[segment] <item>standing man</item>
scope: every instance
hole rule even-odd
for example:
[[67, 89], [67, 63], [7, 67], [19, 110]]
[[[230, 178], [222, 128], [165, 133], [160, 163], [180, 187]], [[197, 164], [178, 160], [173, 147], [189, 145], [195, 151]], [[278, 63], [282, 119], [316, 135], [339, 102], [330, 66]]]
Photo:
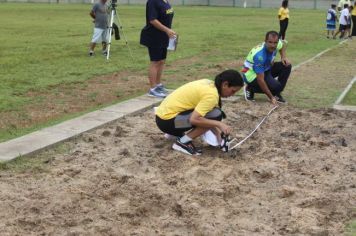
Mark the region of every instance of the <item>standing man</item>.
[[106, 0], [100, 0], [100, 2], [96, 3], [89, 14], [94, 20], [95, 25], [94, 30], [93, 36], [90, 44], [89, 55], [90, 56], [94, 56], [94, 49], [96, 45], [96, 43], [102, 43], [102, 52], [105, 57], [107, 54], [106, 47], [107, 49], [108, 31], [108, 20], [109, 10], [106, 4]]
[[352, 24], [353, 25], [352, 28], [352, 32], [351, 36], [354, 37], [356, 36], [356, 0], [353, 7], [353, 8], [351, 12]]
[[167, 91], [161, 82], [161, 78], [167, 54], [167, 49], [170, 38], [176, 37], [176, 34], [171, 28], [174, 13], [173, 9], [167, 0], [148, 0], [146, 4], [146, 26], [142, 29], [140, 39], [140, 43], [148, 48], [149, 58], [150, 56], [150, 62], [148, 76], [150, 85], [150, 89], [147, 95], [151, 96], [163, 98], [167, 96]]
[[349, 27], [348, 29], [349, 23], [349, 19], [350, 15], [348, 6], [346, 3], [344, 6], [344, 9], [341, 11], [339, 23], [339, 28], [337, 32], [335, 33], [334, 38], [340, 33], [340, 39], [342, 39], [347, 31], [348, 33], [349, 31]]
[[[286, 102], [281, 93], [285, 87], [291, 71], [291, 65], [286, 56], [286, 43], [279, 39], [279, 34], [275, 31], [268, 31], [265, 36], [265, 42], [253, 48], [249, 53], [246, 59], [242, 70], [243, 74], [243, 79], [246, 84], [244, 88], [245, 95], [245, 99], [249, 101], [254, 101], [254, 93], [265, 93], [273, 105], [277, 105], [277, 102], [284, 103]], [[280, 53], [281, 57], [281, 62], [273, 62], [277, 53], [277, 49]]]

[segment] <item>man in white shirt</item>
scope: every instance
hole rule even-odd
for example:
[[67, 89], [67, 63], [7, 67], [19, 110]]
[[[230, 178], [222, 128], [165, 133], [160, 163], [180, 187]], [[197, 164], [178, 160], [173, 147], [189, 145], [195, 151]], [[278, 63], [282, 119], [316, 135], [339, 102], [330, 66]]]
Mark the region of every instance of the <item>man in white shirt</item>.
[[339, 28], [337, 32], [335, 34], [333, 38], [337, 38], [336, 37], [340, 32], [340, 39], [344, 37], [346, 31], [348, 31], [348, 23], [350, 15], [348, 7], [349, 6], [348, 4], [344, 4], [344, 8], [341, 12], [339, 23]]
[[352, 5], [351, 0], [340, 0], [338, 4], [338, 11], [341, 11], [343, 8], [346, 3], [347, 5], [350, 6]]

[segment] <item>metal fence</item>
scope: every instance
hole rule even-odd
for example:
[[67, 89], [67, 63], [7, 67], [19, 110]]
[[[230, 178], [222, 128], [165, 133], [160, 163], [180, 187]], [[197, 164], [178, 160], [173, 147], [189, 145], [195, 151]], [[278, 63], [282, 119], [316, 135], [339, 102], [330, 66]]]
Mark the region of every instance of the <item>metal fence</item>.
[[[171, 5], [186, 5], [193, 6], [191, 5], [202, 6], [224, 6], [228, 7], [253, 8], [276, 8], [280, 7], [282, 0], [170, 0]], [[294, 0], [289, 2], [289, 8], [312, 9], [328, 9], [332, 3], [337, 4], [339, 0]], [[91, 4], [99, 0], [0, 0], [0, 2], [8, 2], [47, 3], [84, 3]], [[118, 0], [118, 5], [140, 5], [145, 4], [147, 0]]]

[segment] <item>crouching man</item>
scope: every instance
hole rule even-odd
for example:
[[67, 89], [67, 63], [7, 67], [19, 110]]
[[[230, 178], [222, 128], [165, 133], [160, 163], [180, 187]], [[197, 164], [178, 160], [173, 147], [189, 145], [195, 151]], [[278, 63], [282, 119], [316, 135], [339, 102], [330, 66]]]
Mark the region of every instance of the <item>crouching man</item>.
[[[286, 42], [279, 39], [277, 31], [270, 31], [266, 33], [265, 42], [253, 48], [249, 53], [246, 59], [242, 70], [243, 74], [243, 78], [246, 85], [244, 91], [246, 100], [253, 101], [255, 93], [265, 93], [270, 100], [272, 104], [277, 105], [277, 102], [284, 103], [287, 101], [281, 95], [287, 83], [292, 67], [286, 56]], [[273, 62], [278, 51], [280, 52], [281, 60], [280, 62]]]
[[160, 130], [167, 134], [178, 137], [172, 147], [173, 149], [189, 155], [200, 155], [202, 151], [195, 147], [192, 141], [211, 129], [219, 138], [222, 132], [227, 135], [231, 132], [232, 128], [221, 121], [224, 115], [221, 109], [221, 97], [228, 97], [233, 95], [240, 90], [243, 85], [242, 75], [238, 72], [234, 70], [226, 70], [216, 76], [214, 81], [204, 79], [190, 82], [178, 88], [164, 99], [156, 111], [156, 123]]

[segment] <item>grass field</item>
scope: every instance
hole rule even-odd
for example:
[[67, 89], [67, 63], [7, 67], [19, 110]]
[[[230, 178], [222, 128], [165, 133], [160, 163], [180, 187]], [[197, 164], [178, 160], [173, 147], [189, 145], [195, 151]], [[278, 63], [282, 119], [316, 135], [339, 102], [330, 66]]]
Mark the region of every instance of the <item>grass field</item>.
[[[19, 119], [19, 125], [8, 122], [0, 125], [0, 141], [8, 139], [69, 118], [146, 92], [148, 86], [144, 84], [133, 94], [124, 94], [125, 87], [116, 92], [118, 97], [102, 103], [93, 104], [75, 112], [64, 110], [61, 114], [36, 121], [26, 109], [46, 102], [69, 107], [68, 101], [59, 97], [63, 93], [75, 96], [76, 92], [91, 83], [91, 79], [103, 75], [121, 72], [145, 76], [148, 62], [148, 55], [145, 47], [139, 45], [139, 35], [145, 20], [145, 6], [119, 6], [118, 11], [129, 45], [132, 50], [134, 59], [130, 59], [128, 49], [123, 40], [113, 42], [111, 60], [107, 62], [100, 54], [100, 49], [94, 58], [88, 58], [87, 53], [93, 25], [89, 16], [90, 5], [9, 4], [2, 3], [0, 9], [2, 33], [0, 37], [1, 44], [0, 71], [1, 84], [0, 89], [0, 115], [17, 117], [12, 119]], [[221, 62], [242, 61], [252, 47], [263, 41], [265, 32], [272, 29], [278, 30], [279, 26], [276, 16], [276, 9], [248, 9], [217, 7], [175, 7], [175, 14], [173, 28], [181, 36], [178, 50], [168, 56], [168, 65], [173, 65], [178, 62], [195, 58], [183, 71], [173, 67], [165, 70], [164, 79], [172, 89], [186, 81], [182, 79], [169, 80], [175, 74], [193, 78], [211, 77], [205, 67], [212, 67]], [[324, 36], [324, 23], [325, 13], [322, 11], [294, 9], [287, 34], [289, 43], [288, 56], [295, 65], [338, 43], [334, 40], [326, 40]], [[95, 101], [99, 92], [92, 91], [83, 99]], [[298, 87], [306, 96], [314, 92], [299, 86]], [[292, 100], [295, 105], [304, 106], [303, 100]], [[333, 96], [338, 94], [338, 89], [332, 91]], [[68, 87], [72, 87], [71, 91], [64, 91]], [[328, 105], [328, 101], [322, 105]], [[22, 121], [27, 125], [21, 125]]]
[[354, 83], [352, 87], [350, 90], [349, 90], [347, 94], [343, 100], [342, 104], [347, 105], [349, 105], [356, 106], [356, 86]]

